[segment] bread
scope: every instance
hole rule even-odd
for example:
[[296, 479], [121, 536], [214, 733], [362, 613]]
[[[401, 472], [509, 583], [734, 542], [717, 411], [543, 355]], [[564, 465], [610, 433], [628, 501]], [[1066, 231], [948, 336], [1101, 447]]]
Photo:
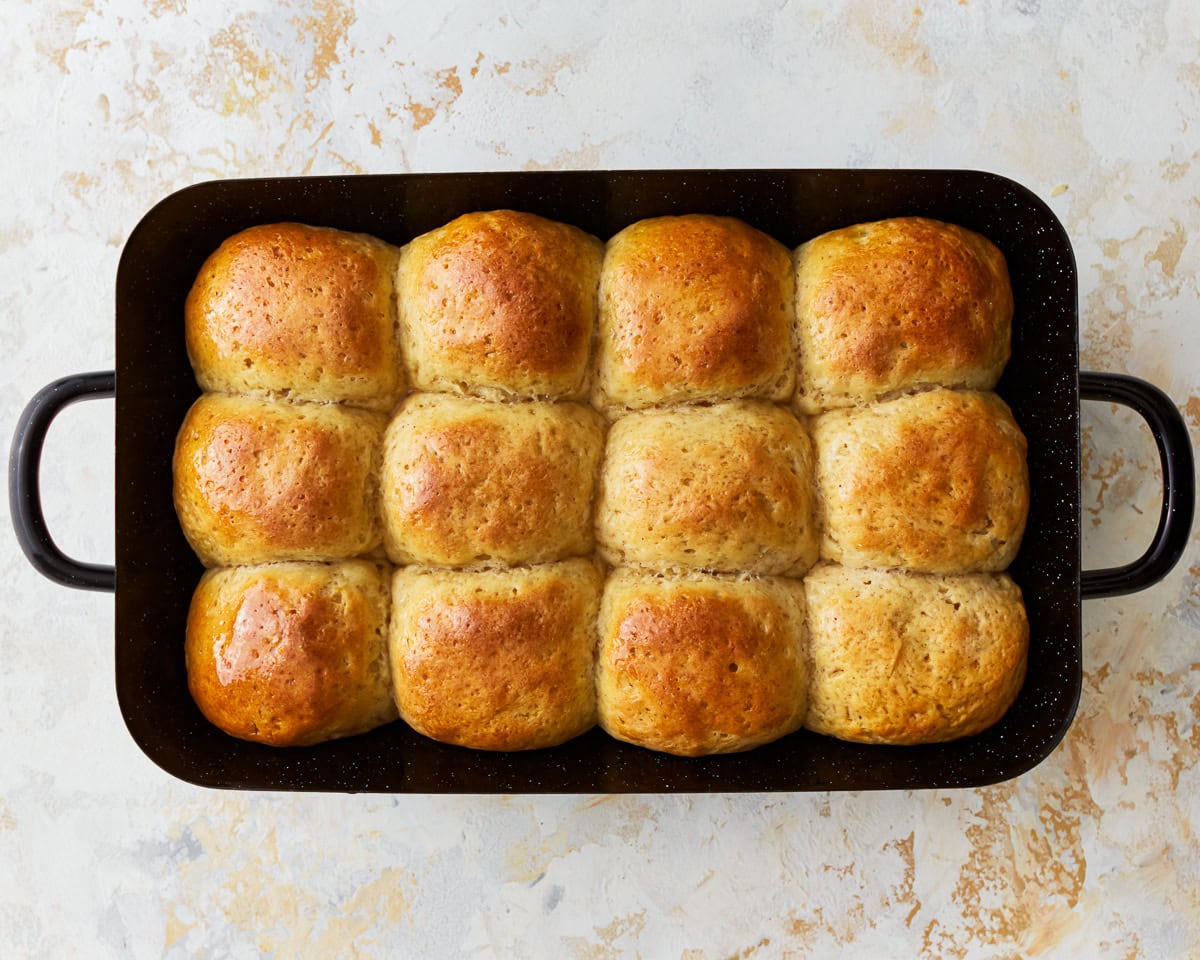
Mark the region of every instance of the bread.
[[185, 302], [186, 345], [197, 380], [203, 390], [276, 398], [346, 402], [386, 411], [394, 404], [404, 385], [397, 351], [393, 288], [397, 249], [366, 235], [292, 223], [256, 226], [228, 238], [205, 262]]
[[189, 690], [207, 720], [234, 737], [275, 746], [299, 746], [362, 733], [396, 719], [386, 652], [388, 608], [387, 572], [383, 566], [363, 560], [332, 564], [288, 563], [207, 571], [194, 593], [187, 621], [185, 656]]
[[508, 404], [437, 394], [411, 395], [387, 429], [382, 470], [382, 506], [388, 556], [396, 563], [417, 563], [455, 567], [485, 563], [539, 563], [592, 553], [592, 501], [604, 440], [602, 421], [592, 410], [576, 404], [535, 402]]
[[780, 243], [742, 222], [728, 217], [692, 215], [647, 219], [626, 227], [608, 242], [600, 283], [600, 311], [594, 405], [615, 415], [622, 408], [641, 408], [666, 403], [751, 397], [785, 401], [791, 395], [795, 381], [792, 344], [793, 286], [790, 255]]
[[596, 532], [601, 554], [609, 564], [706, 569], [715, 571], [802, 574], [816, 559], [818, 537], [813, 515], [812, 447], [803, 425], [787, 410], [762, 402], [734, 401], [707, 407], [676, 407], [633, 413], [616, 421], [609, 432], [596, 510]]
[[749, 750], [800, 728], [806, 711], [808, 675], [805, 658], [804, 593], [800, 581], [768, 578], [750, 579], [693, 572], [671, 575], [617, 569], [609, 577], [601, 600], [597, 689], [600, 725], [616, 739], [685, 757]]
[[821, 563], [806, 576], [811, 674], [806, 728], [818, 733], [858, 742], [900, 744], [941, 742], [978, 733], [998, 721], [1018, 696], [1026, 670], [1029, 628], [1019, 589], [1007, 575], [940, 576], [875, 570], [857, 570]]
[[590, 345], [595, 323], [596, 291], [603, 246], [599, 240], [574, 227], [526, 213], [502, 210], [467, 214], [410, 242], [401, 251], [397, 280], [403, 355], [414, 389], [468, 393], [490, 397], [579, 398], [586, 396]]
[[1004, 257], [992, 242], [962, 227], [910, 216], [857, 225], [826, 233], [800, 246], [795, 252], [799, 366], [798, 408], [806, 413], [862, 404], [929, 385], [987, 390], [994, 387], [1009, 356], [1013, 307], [1011, 286]]
[[343, 406], [288, 403], [210, 394], [201, 396], [189, 410], [178, 434], [173, 463], [175, 508], [186, 538], [206, 566], [248, 564], [284, 560], [335, 560], [366, 554], [381, 546], [382, 530], [377, 507], [377, 486], [382, 434], [387, 419], [381, 414]]
[[[801, 728], [869, 742], [925, 743], [974, 733], [1001, 717], [1022, 683], [1029, 634], [1019, 591], [1001, 572], [1017, 554], [1030, 505], [1025, 440], [1006, 405], [991, 392], [1009, 355], [1013, 301], [1004, 258], [992, 243], [966, 229], [912, 216], [828, 232], [794, 251], [732, 217], [696, 214], [639, 220], [604, 242], [575, 227], [509, 209], [466, 214], [397, 248], [365, 236], [291, 223], [252, 228], [228, 239], [204, 264], [186, 304], [187, 347], [204, 394], [188, 413], [176, 441], [173, 493], [183, 533], [209, 570], [196, 592], [187, 630], [188, 675], [201, 710], [233, 735], [278, 744], [319, 742], [401, 715], [414, 730], [439, 741], [484, 750], [533, 750], [566, 742], [599, 722], [615, 739], [687, 757], [748, 750]], [[385, 630], [387, 652], [340, 657], [339, 649], [377, 642]], [[379, 707], [380, 675], [394, 706]], [[816, 599], [806, 613], [805, 574]], [[810, 645], [808, 616], [821, 623]]]
[[1025, 439], [1006, 405], [993, 394], [938, 389], [855, 410], [832, 411], [813, 418], [811, 426], [816, 456], [816, 479], [823, 518], [821, 557], [855, 567], [900, 567], [937, 574], [1005, 570], [1017, 553], [1030, 507]]
[[439, 741], [486, 750], [517, 751], [556, 746], [592, 728], [596, 720], [593, 675], [596, 614], [602, 576], [590, 561], [578, 559], [542, 566], [471, 572], [405, 568], [395, 572], [389, 645], [397, 704], [404, 720], [417, 731]]

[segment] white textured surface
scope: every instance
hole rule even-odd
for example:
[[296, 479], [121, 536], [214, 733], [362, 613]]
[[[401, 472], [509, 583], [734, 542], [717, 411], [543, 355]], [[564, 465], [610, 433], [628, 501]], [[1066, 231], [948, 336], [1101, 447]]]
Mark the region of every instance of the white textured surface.
[[[0, 0], [0, 429], [9, 437], [21, 404], [42, 384], [63, 374], [113, 365], [112, 283], [123, 239], [154, 201], [189, 182], [238, 175], [544, 168], [930, 166], [986, 168], [1015, 178], [1046, 198], [1070, 231], [1079, 263], [1084, 367], [1137, 373], [1167, 389], [1200, 435], [1200, 136], [1200, 6], [1192, 0], [1008, 0], [929, 3], [602, 3], [568, 17], [565, 4], [266, 2]], [[1177, 958], [1200, 955], [1200, 724], [1200, 553], [1194, 537], [1184, 561], [1161, 585], [1129, 598], [1085, 604], [1085, 683], [1079, 717], [1059, 751], [1028, 775], [1005, 785], [963, 792], [724, 797], [406, 798], [224, 794], [176, 783], [144, 759], [125, 732], [112, 689], [112, 598], [60, 589], [37, 576], [2, 532], [0, 566], [9, 599], [0, 612], [0, 955], [7, 957], [722, 957]], [[1153, 529], [1159, 484], [1152, 442], [1132, 418], [1089, 406], [1085, 416], [1085, 558], [1092, 564], [1132, 558]], [[64, 547], [95, 560], [112, 554], [111, 404], [74, 407], [56, 426], [47, 451], [46, 505]]]

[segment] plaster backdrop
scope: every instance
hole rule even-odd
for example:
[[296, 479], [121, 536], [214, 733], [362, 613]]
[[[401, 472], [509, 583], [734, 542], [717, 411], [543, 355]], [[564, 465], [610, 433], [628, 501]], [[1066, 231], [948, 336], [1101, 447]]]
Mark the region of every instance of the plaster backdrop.
[[[987, 169], [1021, 181], [1049, 202], [1070, 233], [1079, 263], [1083, 367], [1133, 373], [1159, 384], [1184, 408], [1194, 440], [1200, 433], [1200, 127], [1200, 6], [1189, 0], [1020, 0], [885, 4], [859, 0], [825, 3], [506, 3], [263, 2], [0, 0], [0, 425], [8, 438], [24, 401], [58, 375], [113, 366], [112, 291], [120, 247], [142, 214], [165, 194], [203, 179], [259, 175], [468, 170], [682, 167], [937, 166]], [[8, 598], [0, 612], [0, 953], [7, 957], [716, 957], [1177, 958], [1200, 955], [1200, 725], [1200, 551], [1195, 544], [1163, 583], [1131, 598], [1086, 603], [1084, 696], [1075, 725], [1053, 757], [1024, 777], [995, 787], [957, 792], [750, 796], [445, 798], [216, 793], [171, 780], [142, 756], [125, 732], [113, 692], [112, 598], [57, 588], [34, 573], [7, 532], [0, 533], [0, 571]], [[1157, 519], [1160, 476], [1150, 435], [1130, 416], [1089, 404], [1084, 414], [1084, 565], [1110, 565], [1138, 555]], [[56, 425], [46, 451], [45, 505], [63, 547], [85, 559], [112, 556], [112, 404], [75, 406]]]

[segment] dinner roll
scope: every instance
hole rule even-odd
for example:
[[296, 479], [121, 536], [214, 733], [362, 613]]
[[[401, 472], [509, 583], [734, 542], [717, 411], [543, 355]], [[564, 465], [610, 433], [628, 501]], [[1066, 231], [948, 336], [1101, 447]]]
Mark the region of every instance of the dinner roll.
[[588, 408], [575, 404], [534, 402], [509, 404], [438, 394], [411, 395], [391, 423], [385, 437], [381, 486], [387, 555], [395, 562], [455, 567], [491, 563], [541, 563], [592, 552], [592, 500], [604, 439], [601, 418]]
[[790, 396], [794, 385], [793, 320], [793, 278], [789, 253], [780, 243], [739, 220], [707, 215], [688, 215], [647, 219], [626, 227], [609, 241], [601, 275], [597, 371], [593, 402], [600, 409], [638, 408], [682, 401], [755, 397], [782, 401]]
[[733, 401], [706, 407], [677, 407], [633, 413], [616, 421], [610, 431], [602, 472], [596, 514], [596, 533], [602, 556], [613, 565], [687, 567], [734, 572], [802, 574], [816, 560], [818, 536], [813, 514], [812, 446], [804, 426], [789, 411], [765, 402]]
[[816, 478], [823, 517], [822, 557], [856, 567], [903, 567], [924, 572], [955, 573], [1005, 570], [1018, 552], [1028, 512], [1029, 492], [1025, 439], [1006, 405], [994, 394], [938, 389], [859, 409], [832, 411], [813, 418], [811, 426], [816, 456]]
[[688, 756], [745, 751], [799, 729], [806, 711], [808, 677], [805, 656], [804, 595], [801, 581], [778, 578], [743, 578], [691, 572], [667, 576], [621, 568], [610, 575], [601, 600], [597, 686], [599, 716], [602, 727], [615, 738], [659, 751]]
[[603, 243], [577, 228], [526, 213], [502, 210], [470, 213], [411, 241], [401, 250], [397, 286], [403, 350], [409, 376], [416, 389], [467, 393], [492, 397], [579, 398], [585, 396], [590, 347], [595, 321], [597, 286]]
[[203, 390], [268, 397], [321, 401], [344, 401], [379, 410], [390, 410], [403, 388], [397, 345], [393, 290], [397, 249], [370, 236], [293, 223], [254, 226], [226, 240], [204, 263], [185, 303], [186, 346], [199, 384]]
[[1005, 573], [946, 576], [845, 568], [821, 563], [805, 577], [811, 669], [807, 729], [851, 741], [897, 744], [941, 742], [978, 733], [998, 721], [1013, 703], [1024, 681], [1029, 629], [1019, 589]]
[[275, 746], [306, 745], [365, 732], [397, 718], [390, 682], [386, 641], [389, 599], [386, 568], [362, 560], [331, 564], [290, 563], [208, 570], [196, 588], [187, 621], [185, 652], [189, 690], [206, 719], [232, 736]]
[[174, 502], [183, 532], [206, 567], [286, 560], [335, 560], [368, 553], [381, 545], [382, 528], [377, 509], [377, 487], [382, 435], [387, 420], [383, 414], [337, 405], [300, 404], [205, 394], [192, 405], [178, 434], [174, 456]]
[[602, 575], [589, 560], [575, 559], [551, 565], [471, 572], [405, 568], [394, 573], [390, 649], [396, 699], [402, 718], [417, 731], [439, 741], [486, 750], [519, 751], [559, 745], [595, 725], [594, 661], [596, 616]]
[[856, 225], [821, 235], [796, 249], [796, 294], [800, 372], [795, 402], [804, 413], [860, 404], [928, 385], [989, 389], [995, 385], [1009, 357], [1013, 300], [1005, 259], [996, 246], [984, 237], [958, 226], [910, 216]]

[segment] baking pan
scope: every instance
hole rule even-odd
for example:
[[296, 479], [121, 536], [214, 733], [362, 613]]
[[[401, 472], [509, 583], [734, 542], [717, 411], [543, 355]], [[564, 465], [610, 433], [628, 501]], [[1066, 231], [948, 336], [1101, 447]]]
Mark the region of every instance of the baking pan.
[[[161, 768], [186, 781], [215, 788], [436, 793], [722, 792], [948, 788], [984, 785], [1020, 775], [1047, 757], [1071, 725], [1081, 688], [1081, 599], [1135, 592], [1162, 578], [1177, 562], [1188, 540], [1194, 506], [1194, 476], [1188, 435], [1176, 406], [1155, 387], [1134, 378], [1078, 370], [1077, 276], [1069, 237], [1047, 206], [1022, 185], [995, 175], [974, 171], [792, 170], [768, 171], [547, 172], [290, 178], [206, 182], [177, 192], [156, 205], [134, 229], [122, 253], [116, 283], [116, 371], [64, 378], [32, 399], [17, 429], [10, 465], [11, 514], [24, 550], [37, 569], [65, 585], [115, 591], [115, 677], [119, 706], [135, 742]], [[1032, 496], [1026, 537], [1011, 573], [1023, 590], [1032, 626], [1028, 676], [1019, 698], [1001, 722], [979, 736], [943, 745], [896, 747], [848, 744], [802, 731], [749, 753], [696, 759], [663, 756], [612, 740], [598, 730], [557, 748], [517, 755], [476, 752], [429, 741], [398, 722], [359, 737], [306, 748], [274, 749], [229, 738], [204, 720], [187, 692], [183, 653], [186, 610], [202, 569], [181, 534], [171, 500], [171, 459], [176, 429], [198, 393], [185, 353], [182, 316], [185, 296], [203, 260], [226, 237], [253, 224], [292, 220], [370, 233], [398, 245], [469, 210], [516, 208], [571, 223], [605, 239], [638, 218], [700, 211], [739, 217], [792, 247], [831, 228], [892, 216], [921, 215], [958, 223], [992, 238], [1008, 259], [1016, 302], [1012, 359], [998, 387], [1028, 437]], [[1080, 396], [1130, 405], [1149, 423], [1161, 454], [1164, 492], [1159, 528], [1141, 559], [1122, 568], [1080, 570]], [[61, 554], [46, 530], [39, 501], [38, 466], [44, 434], [56, 413], [74, 400], [116, 394], [116, 568], [79, 563]]]

